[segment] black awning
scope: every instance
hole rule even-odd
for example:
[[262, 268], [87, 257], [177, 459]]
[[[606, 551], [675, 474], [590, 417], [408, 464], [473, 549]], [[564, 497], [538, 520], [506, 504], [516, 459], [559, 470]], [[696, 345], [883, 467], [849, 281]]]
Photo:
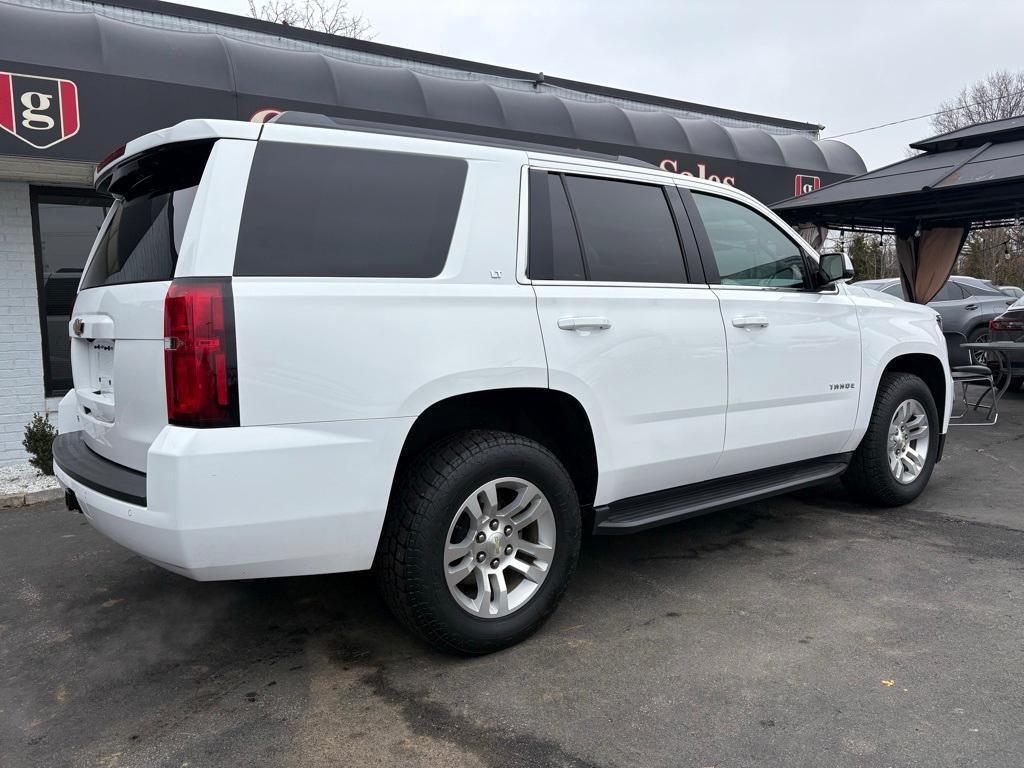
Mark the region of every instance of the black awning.
[[502, 86], [499, 76], [485, 81], [467, 72], [465, 79], [425, 74], [399, 65], [362, 64], [314, 52], [265, 46], [209, 33], [164, 30], [115, 20], [95, 13], [58, 12], [0, 4], [0, 25], [5, 43], [0, 53], [0, 71], [19, 77], [61, 78], [75, 83], [80, 114], [76, 133], [42, 150], [0, 130], [0, 153], [95, 161], [132, 137], [193, 117], [220, 117], [247, 120], [263, 109], [317, 112], [339, 117], [473, 132], [475, 126], [543, 144], [636, 157], [680, 172], [729, 182], [767, 201], [784, 198], [805, 183], [827, 183], [864, 171], [863, 161], [853, 149], [838, 141], [817, 141], [804, 134], [775, 135], [760, 129], [724, 127], [713, 120], [685, 120], [652, 106], [651, 111], [625, 109], [596, 97], [592, 103], [561, 97], [542, 86], [525, 90]]

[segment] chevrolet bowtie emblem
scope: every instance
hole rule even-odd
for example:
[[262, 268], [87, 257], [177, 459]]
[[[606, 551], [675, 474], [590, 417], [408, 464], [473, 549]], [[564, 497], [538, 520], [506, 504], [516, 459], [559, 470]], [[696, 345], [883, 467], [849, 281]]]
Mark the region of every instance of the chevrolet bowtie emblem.
[[73, 331], [76, 336], [81, 336], [84, 331], [84, 322], [81, 318], [76, 318], [73, 323]]

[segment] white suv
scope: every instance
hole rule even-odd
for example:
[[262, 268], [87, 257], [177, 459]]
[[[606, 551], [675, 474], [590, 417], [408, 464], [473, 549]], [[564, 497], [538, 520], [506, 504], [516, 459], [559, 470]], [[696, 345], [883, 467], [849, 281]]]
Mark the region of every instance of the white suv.
[[388, 604], [409, 628], [440, 649], [468, 653], [490, 652], [528, 636], [556, 606], [576, 565], [582, 531], [626, 533], [842, 476], [851, 490], [877, 505], [906, 504], [922, 491], [940, 454], [952, 397], [945, 346], [935, 311], [847, 285], [843, 259], [819, 257], [767, 208], [734, 188], [583, 153], [554, 154], [449, 135], [340, 127], [327, 118], [290, 113], [267, 125], [195, 119], [133, 141], [97, 169], [97, 186], [117, 198], [89, 256], [70, 324], [74, 388], [61, 402], [54, 468], [69, 497], [97, 529], [156, 564], [199, 580], [231, 579], [376, 569]]

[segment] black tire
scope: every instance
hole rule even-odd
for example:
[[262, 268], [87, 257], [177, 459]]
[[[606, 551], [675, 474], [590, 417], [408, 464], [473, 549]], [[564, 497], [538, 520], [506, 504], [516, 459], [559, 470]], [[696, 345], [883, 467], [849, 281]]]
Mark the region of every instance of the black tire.
[[[517, 643], [535, 632], [557, 606], [576, 567], [582, 534], [578, 499], [570, 476], [556, 456], [541, 444], [518, 435], [492, 431], [468, 431], [451, 436], [427, 449], [408, 467], [392, 500], [376, 561], [381, 593], [392, 612], [409, 630], [442, 652], [471, 655], [490, 653]], [[442, 554], [455, 511], [472, 492], [487, 481], [510, 476], [520, 477], [536, 485], [547, 498], [555, 516], [556, 544], [548, 574], [528, 602], [508, 615], [496, 618], [476, 617], [460, 607], [450, 593], [443, 572]]]
[[[856, 450], [852, 461], [842, 478], [844, 484], [851, 493], [866, 503], [884, 507], [894, 507], [906, 504], [917, 498], [927, 485], [934, 467], [940, 436], [941, 425], [931, 391], [920, 377], [906, 373], [884, 373], [880, 382], [867, 432]], [[900, 483], [890, 470], [888, 462], [888, 442], [889, 426], [897, 409], [903, 401], [914, 398], [924, 407], [928, 419], [929, 441], [925, 463], [919, 475], [913, 482], [906, 484]]]

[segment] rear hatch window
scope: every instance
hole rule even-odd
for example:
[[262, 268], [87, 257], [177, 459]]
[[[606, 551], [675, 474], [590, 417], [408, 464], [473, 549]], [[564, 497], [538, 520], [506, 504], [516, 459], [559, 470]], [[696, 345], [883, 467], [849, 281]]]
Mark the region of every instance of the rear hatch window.
[[174, 145], [173, 151], [165, 148], [126, 162], [115, 170], [109, 183], [109, 191], [117, 197], [106, 227], [98, 240], [95, 252], [85, 271], [81, 286], [82, 290], [108, 285], [172, 280], [183, 236], [202, 174], [212, 146], [212, 142], [198, 142], [190, 145]]

